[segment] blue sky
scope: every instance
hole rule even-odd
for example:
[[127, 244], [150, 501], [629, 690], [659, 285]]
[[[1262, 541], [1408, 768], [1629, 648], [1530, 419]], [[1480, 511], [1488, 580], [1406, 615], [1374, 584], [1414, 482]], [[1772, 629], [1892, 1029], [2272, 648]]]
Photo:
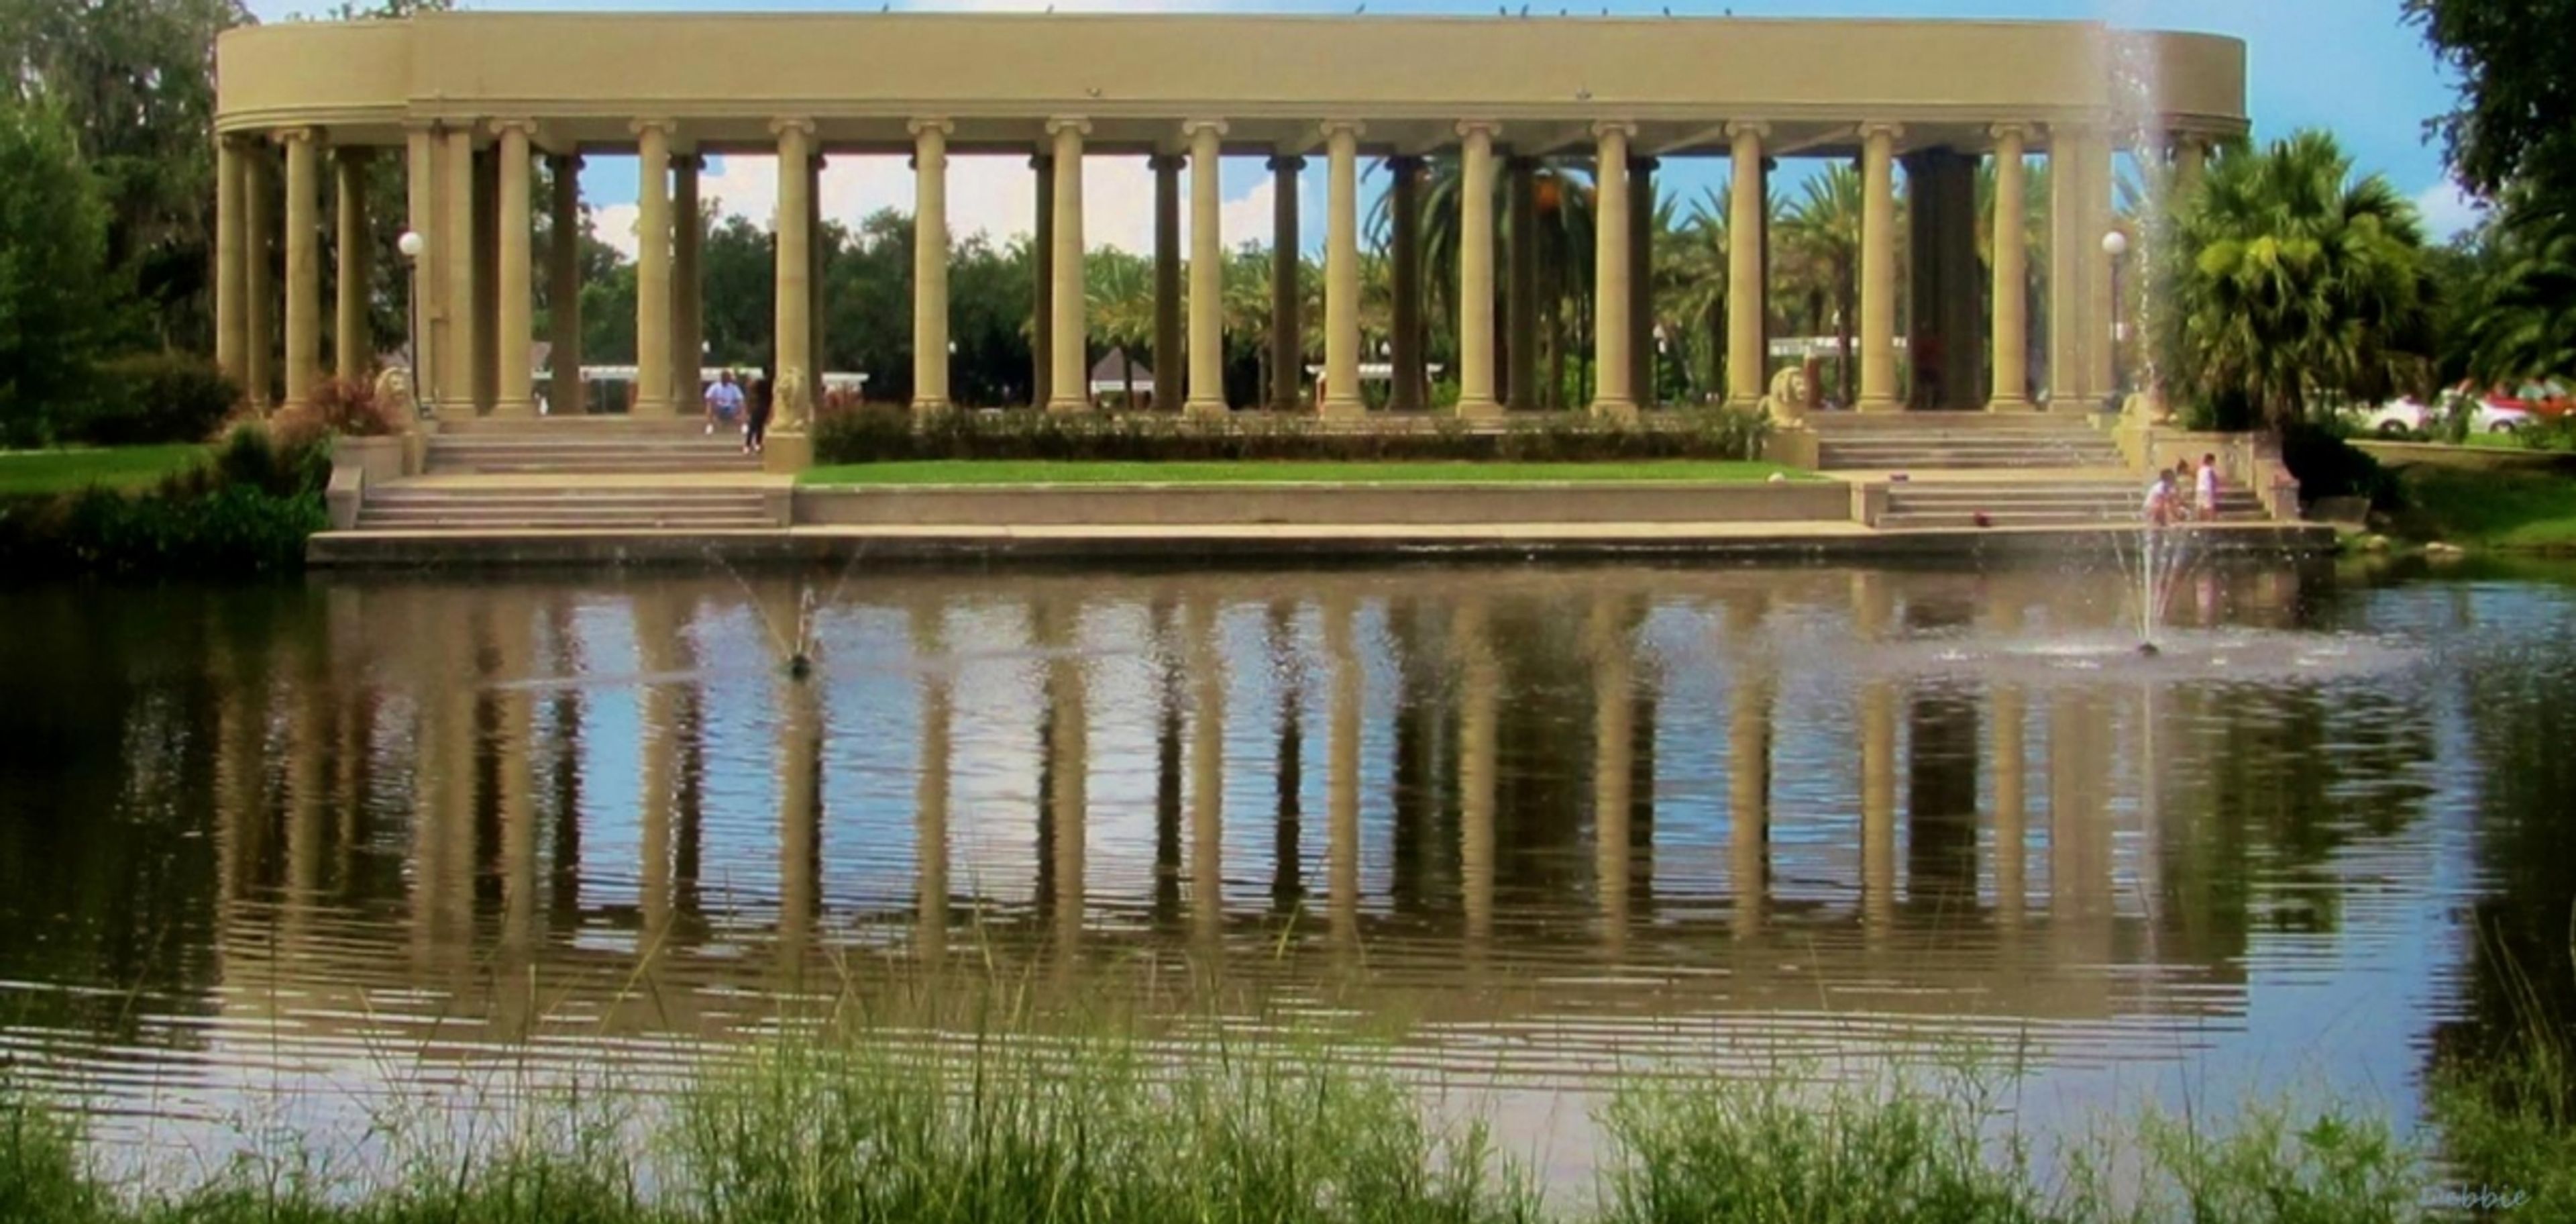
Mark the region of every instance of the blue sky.
[[[2444, 237], [2474, 219], [2469, 207], [2443, 176], [2438, 147], [2425, 141], [2423, 122], [2453, 105], [2453, 83], [2413, 28], [2401, 23], [2395, 0], [1674, 0], [1590, 0], [1585, 11], [1716, 15], [2096, 19], [2123, 26], [2203, 31], [2243, 38], [2249, 47], [2249, 100], [2258, 139], [2316, 126], [2333, 131], [2363, 170], [2381, 172], [2423, 208], [2434, 235]], [[1024, 163], [1015, 173], [996, 159], [959, 159], [950, 189], [955, 230], [1024, 231], [1030, 206]], [[1140, 163], [1086, 167], [1091, 239], [1138, 249], [1150, 227], [1150, 179]], [[899, 158], [837, 161], [824, 197], [834, 216], [847, 222], [881, 205], [909, 206], [911, 179]], [[487, 9], [865, 11], [878, 7], [876, 0], [466, 0], [466, 7]], [[1059, 11], [1177, 10], [1348, 13], [1349, 0], [1054, 0]], [[1223, 174], [1228, 241], [1267, 235], [1268, 178], [1255, 159], [1228, 159]], [[770, 205], [769, 162], [750, 158], [728, 167], [718, 158], [707, 190], [728, 208], [765, 221]], [[586, 196], [603, 209], [603, 232], [615, 230], [630, 217], [635, 188], [632, 159], [601, 158], [585, 178]], [[1665, 163], [1664, 187], [1694, 197], [1724, 175], [1723, 160], [1677, 159]], [[1494, 0], [1369, 0], [1369, 12], [1488, 13]], [[1048, 0], [894, 0], [898, 10], [1041, 9]], [[250, 0], [251, 10], [265, 21], [328, 8], [321, 0]], [[1300, 186], [1310, 216], [1322, 209], [1322, 174], [1310, 171]], [[1322, 225], [1304, 226], [1309, 245], [1320, 244]], [[1554, 0], [1537, 8], [1568, 7], [1572, 0]]]

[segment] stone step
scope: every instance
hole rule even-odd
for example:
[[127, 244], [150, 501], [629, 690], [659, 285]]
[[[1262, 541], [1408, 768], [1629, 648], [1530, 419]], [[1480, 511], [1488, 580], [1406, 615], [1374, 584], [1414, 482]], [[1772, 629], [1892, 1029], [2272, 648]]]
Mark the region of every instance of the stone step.
[[732, 513], [701, 515], [677, 515], [636, 512], [578, 514], [498, 514], [468, 511], [399, 510], [395, 511], [362, 511], [357, 522], [360, 529], [404, 529], [409, 530], [614, 529], [753, 530], [774, 528], [778, 525], [763, 513]]
[[758, 507], [764, 503], [760, 493], [723, 490], [632, 488], [557, 491], [507, 488], [408, 489], [396, 487], [368, 492], [366, 503], [369, 507], [453, 506], [482, 507], [619, 509], [624, 508], [711, 508]]
[[[2137, 523], [2134, 515], [2107, 511], [2092, 514], [2064, 511], [2031, 511], [1987, 510], [1984, 526], [2001, 527], [2088, 525], [2111, 523]], [[1877, 526], [1884, 531], [1920, 528], [1962, 528], [1980, 526], [1973, 512], [1953, 510], [1901, 512], [1892, 510], [1880, 517]], [[2260, 513], [2222, 512], [2219, 522], [2259, 522], [2264, 518]]]

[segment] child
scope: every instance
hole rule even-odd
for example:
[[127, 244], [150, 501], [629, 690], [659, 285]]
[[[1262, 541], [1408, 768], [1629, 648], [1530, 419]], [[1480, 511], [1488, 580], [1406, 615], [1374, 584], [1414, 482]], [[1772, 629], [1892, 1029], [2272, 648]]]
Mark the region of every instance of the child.
[[2204, 523], [2218, 520], [2220, 499], [2218, 470], [2214, 453], [2205, 453], [2196, 474], [2195, 505], [2197, 516]]

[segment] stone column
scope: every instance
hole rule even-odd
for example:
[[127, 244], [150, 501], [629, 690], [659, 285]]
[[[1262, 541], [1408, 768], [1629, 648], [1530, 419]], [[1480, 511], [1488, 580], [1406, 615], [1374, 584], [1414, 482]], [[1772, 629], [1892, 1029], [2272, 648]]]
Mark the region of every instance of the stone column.
[[476, 415], [476, 372], [482, 363], [477, 322], [479, 262], [474, 242], [478, 206], [475, 192], [474, 137], [470, 125], [446, 129], [447, 154], [442, 174], [447, 198], [441, 232], [445, 249], [430, 248], [445, 268], [444, 304], [448, 321], [440, 402], [441, 415], [464, 419]]
[[550, 412], [560, 416], [582, 416], [588, 408], [580, 376], [582, 348], [581, 283], [579, 258], [581, 226], [579, 177], [584, 163], [578, 155], [564, 154], [549, 157], [551, 187], [549, 268]]
[[828, 346], [829, 294], [828, 265], [832, 245], [825, 223], [820, 190], [827, 157], [818, 150], [809, 158], [807, 175], [808, 283], [810, 287], [808, 351], [812, 362], [808, 378], [807, 400], [809, 416], [821, 409], [831, 358]]
[[1326, 340], [1325, 384], [1321, 413], [1326, 416], [1357, 416], [1365, 409], [1359, 386], [1360, 357], [1357, 186], [1357, 141], [1363, 126], [1353, 121], [1327, 121], [1323, 126], [1329, 156], [1326, 240]]
[[503, 417], [533, 417], [533, 299], [531, 145], [534, 124], [526, 119], [497, 121], [500, 196], [498, 225], [499, 281], [497, 336], [498, 387], [493, 415]]
[[2034, 407], [2028, 396], [2028, 370], [2025, 162], [2026, 127], [2018, 124], [2000, 124], [1991, 129], [1995, 144], [1993, 217], [1991, 222], [1992, 310], [1992, 384], [1989, 411], [2026, 411]]
[[473, 171], [474, 227], [471, 239], [476, 270], [472, 311], [477, 361], [473, 369], [472, 396], [477, 412], [490, 412], [498, 397], [496, 356], [499, 346], [499, 235], [498, 218], [499, 192], [497, 147], [488, 146], [476, 152]]
[[1770, 126], [1756, 121], [1727, 124], [1731, 144], [1728, 230], [1727, 339], [1727, 396], [1730, 406], [1744, 411], [1757, 407], [1766, 393], [1767, 357], [1765, 271], [1764, 253], [1767, 176], [1762, 145]]
[[1035, 208], [1032, 247], [1032, 307], [1030, 327], [1033, 364], [1031, 407], [1043, 409], [1051, 399], [1052, 375], [1052, 341], [1051, 308], [1053, 288], [1054, 175], [1052, 158], [1044, 153], [1032, 156], [1030, 165], [1034, 173]]
[[1052, 356], [1050, 412], [1082, 411], [1089, 408], [1083, 199], [1081, 177], [1084, 140], [1092, 125], [1083, 118], [1061, 117], [1048, 120], [1045, 128], [1053, 141], [1053, 245], [1051, 303]]
[[410, 353], [409, 377], [417, 406], [434, 410], [439, 400], [436, 390], [439, 374], [439, 339], [445, 327], [443, 238], [439, 220], [441, 198], [437, 190], [438, 140], [433, 124], [406, 124], [406, 159], [407, 227], [422, 239], [422, 256], [403, 261], [408, 312], [406, 338]]
[[1465, 418], [1492, 418], [1502, 411], [1495, 394], [1494, 332], [1494, 164], [1491, 144], [1500, 127], [1489, 120], [1458, 123], [1457, 130], [1461, 137], [1459, 341], [1460, 387], [1458, 414]]
[[216, 361], [223, 373], [239, 383], [246, 378], [247, 306], [245, 290], [248, 242], [245, 233], [245, 156], [236, 137], [217, 137], [217, 183], [215, 261]]
[[2087, 324], [2083, 339], [2088, 363], [2087, 381], [2098, 407], [2119, 408], [2117, 403], [2099, 404], [2118, 392], [2114, 326], [2118, 316], [2114, 262], [2101, 248], [2102, 239], [2112, 225], [2111, 197], [2113, 180], [2109, 134], [2098, 128], [2088, 131], [2084, 140], [2082, 197], [2084, 228], [2078, 251], [2092, 267], [2087, 279]]
[[2069, 124], [2052, 124], [2049, 132], [2050, 210], [2048, 298], [2048, 365], [2049, 409], [2058, 412], [2081, 412], [2089, 410], [2086, 371], [2082, 350], [2084, 283], [2092, 262], [2087, 250], [2099, 250], [2082, 237], [2082, 183], [2080, 127]]
[[1630, 357], [1634, 337], [1631, 328], [1630, 201], [1628, 187], [1628, 145], [1635, 125], [1622, 122], [1606, 122], [1593, 125], [1597, 143], [1594, 229], [1596, 242], [1595, 391], [1591, 412], [1598, 417], [1629, 418], [1637, 412]]
[[1271, 351], [1272, 381], [1269, 407], [1273, 412], [1290, 413], [1301, 410], [1302, 363], [1303, 359], [1299, 245], [1299, 174], [1305, 162], [1301, 156], [1283, 155], [1273, 157], [1268, 164], [1274, 175], [1274, 212]]
[[357, 146], [335, 149], [336, 252], [334, 350], [336, 377], [354, 382], [365, 379], [373, 364], [374, 353], [368, 309], [373, 255], [367, 206], [366, 173], [371, 151]]
[[1948, 147], [1923, 148], [1902, 157], [1910, 199], [1906, 217], [1911, 268], [1907, 284], [1911, 299], [1909, 359], [1913, 374], [1909, 397], [1912, 408], [1967, 410], [1987, 403], [1983, 387], [1986, 316], [1978, 307], [1986, 286], [1975, 245], [1975, 158]]
[[2187, 200], [2197, 193], [2205, 176], [2208, 146], [2199, 136], [2184, 134], [2176, 138], [2173, 153], [2173, 197], [2175, 201]]
[[1046, 132], [1056, 143], [1056, 231], [1053, 236], [1056, 255], [1050, 269], [1055, 281], [1048, 288], [1048, 325], [1056, 334], [1047, 355], [1054, 356], [1054, 367], [1048, 373], [1047, 412], [1081, 412], [1092, 406], [1092, 364], [1090, 360], [1090, 330], [1084, 317], [1082, 270], [1082, 138], [1092, 135], [1091, 119], [1047, 119]]
[[1387, 164], [1393, 179], [1390, 202], [1392, 223], [1391, 246], [1392, 273], [1391, 350], [1392, 380], [1388, 406], [1391, 411], [1418, 412], [1426, 406], [1426, 391], [1422, 299], [1422, 242], [1420, 208], [1423, 162], [1419, 157], [1403, 156], [1389, 159]]
[[1223, 381], [1223, 277], [1225, 261], [1221, 233], [1220, 141], [1228, 128], [1219, 120], [1193, 120], [1183, 125], [1190, 144], [1191, 250], [1189, 266], [1188, 367], [1185, 410], [1194, 415], [1222, 415], [1228, 408]]
[[262, 412], [274, 405], [277, 299], [274, 253], [277, 240], [276, 169], [268, 149], [255, 142], [243, 147], [244, 234], [244, 387], [247, 403]]
[[954, 130], [952, 122], [944, 118], [914, 119], [907, 126], [915, 138], [916, 199], [914, 253], [914, 411], [923, 413], [943, 411], [950, 406], [949, 301], [948, 273], [949, 251], [946, 211], [947, 138]]
[[671, 159], [671, 221], [671, 394], [673, 411], [684, 417], [703, 412], [703, 373], [705, 346], [703, 335], [703, 253], [705, 222], [701, 202], [702, 156], [675, 154]]
[[798, 403], [810, 386], [816, 369], [813, 342], [812, 176], [811, 168], [813, 125], [809, 119], [793, 118], [774, 121], [770, 127], [777, 139], [777, 193], [775, 245], [774, 364], [775, 370], [773, 431], [802, 434], [808, 408]]
[[1902, 406], [1896, 397], [1895, 326], [1895, 227], [1893, 146], [1902, 129], [1891, 123], [1867, 123], [1860, 128], [1863, 141], [1863, 224], [1860, 285], [1860, 380], [1857, 409], [1864, 412], [1899, 410]]
[[1640, 408], [1653, 408], [1658, 401], [1654, 380], [1658, 356], [1653, 299], [1653, 247], [1656, 207], [1654, 176], [1660, 161], [1651, 157], [1632, 157], [1629, 161], [1629, 258], [1630, 390]]
[[669, 391], [673, 385], [672, 322], [673, 259], [671, 202], [669, 191], [670, 147], [673, 125], [667, 120], [640, 120], [632, 126], [639, 139], [638, 263], [636, 340], [637, 360], [634, 413], [638, 418], [685, 414], [691, 406], [674, 404]]
[[1152, 367], [1155, 373], [1153, 400], [1156, 411], [1176, 410], [1185, 378], [1181, 305], [1180, 194], [1179, 172], [1187, 159], [1181, 154], [1160, 154], [1149, 160], [1155, 175], [1154, 349]]
[[1505, 392], [1507, 408], [1516, 411], [1536, 410], [1545, 400], [1538, 385], [1539, 329], [1536, 262], [1537, 258], [1536, 158], [1513, 156], [1509, 162], [1507, 297], [1506, 301], [1507, 373]]
[[321, 375], [319, 342], [320, 280], [317, 149], [320, 133], [310, 128], [290, 128], [279, 133], [286, 161], [285, 252], [285, 303], [284, 406], [294, 408], [306, 406]]

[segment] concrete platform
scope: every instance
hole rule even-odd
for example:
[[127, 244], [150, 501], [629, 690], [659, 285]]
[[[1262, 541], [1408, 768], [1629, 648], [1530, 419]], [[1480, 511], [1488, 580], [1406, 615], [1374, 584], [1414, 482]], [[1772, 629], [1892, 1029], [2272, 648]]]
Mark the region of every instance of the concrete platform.
[[[801, 527], [755, 531], [623, 532], [525, 530], [485, 532], [354, 531], [317, 534], [308, 547], [308, 562], [323, 567], [434, 567], [843, 563], [856, 558], [884, 564], [986, 563], [1005, 560], [1249, 564], [1275, 559], [1543, 559], [1654, 556], [1748, 562], [1836, 559], [1981, 559], [2101, 553], [2138, 534], [2131, 526], [1906, 530], [1875, 530], [1846, 522], [1770, 523], [1607, 523], [979, 527], [905, 525]], [[2249, 523], [2193, 528], [2214, 553], [2299, 557], [2332, 550], [2332, 529], [2304, 524]]]

